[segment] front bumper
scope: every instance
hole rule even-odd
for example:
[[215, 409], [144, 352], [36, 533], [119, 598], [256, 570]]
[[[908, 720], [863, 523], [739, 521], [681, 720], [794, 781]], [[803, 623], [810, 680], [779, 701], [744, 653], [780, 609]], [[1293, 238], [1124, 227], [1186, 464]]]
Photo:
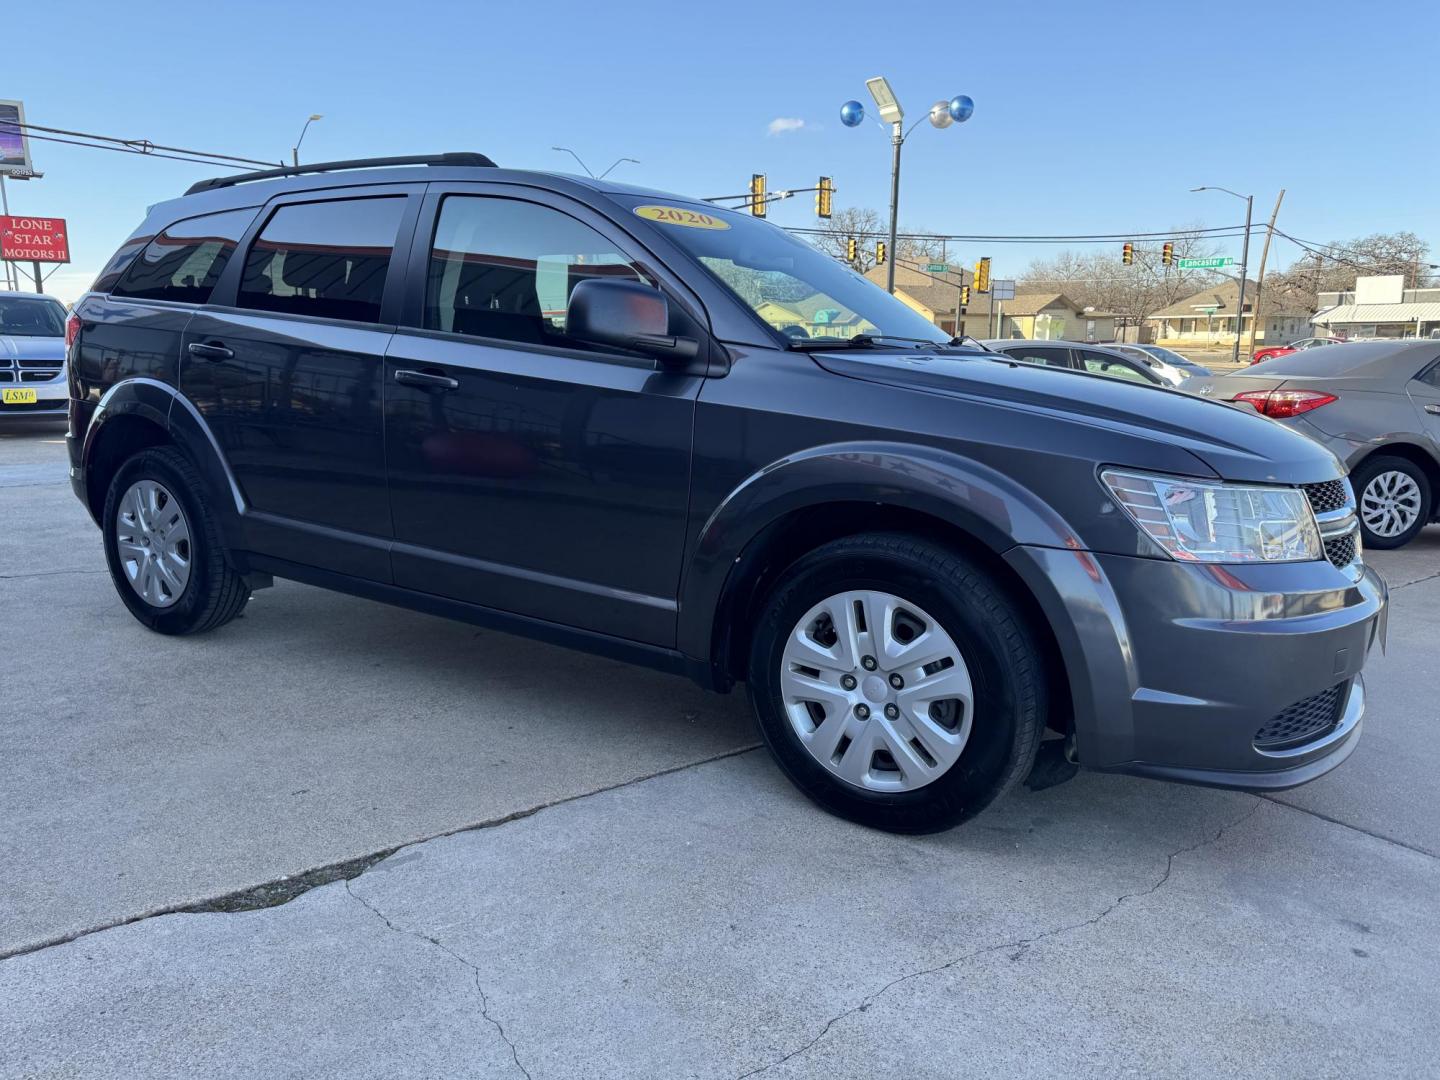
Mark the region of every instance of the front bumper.
[[[1189, 783], [1271, 791], [1306, 783], [1340, 764], [1354, 750], [1363, 726], [1365, 694], [1361, 670], [1371, 645], [1382, 635], [1389, 594], [1383, 580], [1369, 567], [1339, 569], [1325, 562], [1259, 566], [1209, 566], [1054, 549], [1016, 547], [1006, 557], [1033, 589], [1054, 628], [1069, 676], [1079, 757], [1086, 766]], [[1259, 738], [1263, 730], [1288, 711], [1328, 692], [1336, 703], [1334, 713], [1301, 740], [1278, 748]]]

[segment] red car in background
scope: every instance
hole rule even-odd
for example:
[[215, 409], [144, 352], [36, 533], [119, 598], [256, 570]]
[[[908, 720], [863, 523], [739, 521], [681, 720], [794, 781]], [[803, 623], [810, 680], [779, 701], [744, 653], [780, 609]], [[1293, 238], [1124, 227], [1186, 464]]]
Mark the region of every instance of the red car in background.
[[1325, 345], [1342, 343], [1344, 339], [1333, 337], [1300, 339], [1287, 345], [1268, 347], [1257, 350], [1254, 354], [1251, 363], [1255, 364], [1267, 359]]

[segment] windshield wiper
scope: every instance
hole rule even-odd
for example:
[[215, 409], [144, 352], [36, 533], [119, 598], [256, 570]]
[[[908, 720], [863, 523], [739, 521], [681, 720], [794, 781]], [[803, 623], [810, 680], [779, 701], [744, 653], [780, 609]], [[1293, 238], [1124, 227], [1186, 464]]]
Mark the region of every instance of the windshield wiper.
[[789, 343], [788, 348], [800, 351], [823, 350], [846, 348], [907, 348], [918, 345], [937, 350], [947, 347], [947, 343], [930, 339], [925, 339], [885, 334], [858, 334], [850, 338], [827, 338], [795, 339]]

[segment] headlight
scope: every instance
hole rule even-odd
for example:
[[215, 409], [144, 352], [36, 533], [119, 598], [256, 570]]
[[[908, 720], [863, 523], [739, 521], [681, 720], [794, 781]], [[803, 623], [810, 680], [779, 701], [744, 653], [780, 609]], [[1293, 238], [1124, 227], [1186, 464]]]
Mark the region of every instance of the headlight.
[[1212, 563], [1280, 562], [1318, 560], [1323, 550], [1317, 526], [1306, 496], [1299, 489], [1195, 480], [1107, 469], [1100, 476], [1112, 496], [1144, 532], [1176, 560]]

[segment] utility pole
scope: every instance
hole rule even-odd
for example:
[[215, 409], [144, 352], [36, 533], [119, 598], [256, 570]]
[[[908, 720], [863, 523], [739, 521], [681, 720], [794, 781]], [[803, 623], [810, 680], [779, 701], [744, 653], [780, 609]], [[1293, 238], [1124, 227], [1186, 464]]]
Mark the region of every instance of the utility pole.
[[[4, 283], [6, 288], [18, 292], [18, 269], [7, 259], [4, 263]], [[9, 217], [8, 198], [5, 185], [5, 174], [0, 171], [0, 209], [5, 216]]]
[[1276, 220], [1285, 194], [1285, 189], [1281, 189], [1278, 196], [1267, 227], [1267, 233], [1263, 246], [1257, 274], [1257, 282], [1256, 295], [1254, 303], [1255, 315], [1252, 319], [1250, 338], [1247, 355], [1253, 356], [1255, 349], [1255, 340], [1256, 322], [1262, 315], [1263, 285], [1268, 252], [1274, 232]]

